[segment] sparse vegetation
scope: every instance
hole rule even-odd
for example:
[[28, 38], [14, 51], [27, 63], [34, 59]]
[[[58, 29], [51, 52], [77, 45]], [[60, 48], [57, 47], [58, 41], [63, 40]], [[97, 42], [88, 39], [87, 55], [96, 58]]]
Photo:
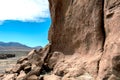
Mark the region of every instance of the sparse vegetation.
[[19, 57], [27, 55], [29, 51], [0, 51], [0, 54], [15, 54], [17, 58], [18, 57]]

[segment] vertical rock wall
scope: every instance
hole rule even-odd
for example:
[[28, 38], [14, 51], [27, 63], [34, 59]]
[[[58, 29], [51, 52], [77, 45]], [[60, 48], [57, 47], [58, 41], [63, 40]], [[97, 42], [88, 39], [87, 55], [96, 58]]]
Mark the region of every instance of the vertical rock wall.
[[50, 7], [52, 19], [52, 24], [51, 28], [49, 32], [49, 39], [52, 44], [52, 51], [59, 51], [64, 53], [65, 54], [69, 55], [74, 53], [85, 54], [93, 54], [98, 51], [102, 49], [103, 48], [104, 38], [104, 28], [102, 16], [103, 12], [103, 0], [67, 0], [49, 0], [50, 4]]
[[[84, 70], [92, 76], [93, 76], [95, 80], [120, 80], [120, 68], [119, 70], [120, 64], [120, 38], [120, 1], [118, 0], [49, 0], [51, 13], [52, 21], [51, 27], [49, 31], [49, 40], [52, 45], [51, 46], [51, 52], [57, 51], [62, 52], [66, 56], [70, 56], [70, 59], [74, 56], [81, 56], [76, 61], [76, 62], [80, 62], [79, 64], [84, 66]], [[70, 63], [73, 62], [72, 58]]]
[[105, 80], [120, 80], [120, 0], [103, 0], [105, 1], [104, 6], [104, 21], [106, 36], [104, 50], [103, 55], [101, 59], [100, 64], [99, 76], [100, 80], [102, 79]]

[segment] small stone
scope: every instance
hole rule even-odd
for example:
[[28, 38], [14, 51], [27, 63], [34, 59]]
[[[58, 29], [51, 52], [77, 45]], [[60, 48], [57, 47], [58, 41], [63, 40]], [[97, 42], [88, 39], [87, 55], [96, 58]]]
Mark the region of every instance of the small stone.
[[28, 80], [39, 80], [38, 76], [34, 75], [31, 75], [31, 76], [26, 79]]
[[5, 73], [10, 73], [12, 70], [12, 68], [6, 68], [5, 71]]
[[44, 75], [43, 80], [61, 80], [61, 77], [57, 76], [53, 74], [51, 75]]
[[37, 66], [34, 64], [33, 64], [32, 65], [31, 69], [33, 69]]

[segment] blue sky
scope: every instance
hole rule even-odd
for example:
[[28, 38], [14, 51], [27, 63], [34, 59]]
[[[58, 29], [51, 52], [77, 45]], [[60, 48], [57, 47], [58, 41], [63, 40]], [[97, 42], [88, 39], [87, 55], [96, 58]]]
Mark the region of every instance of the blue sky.
[[0, 41], [7, 42], [19, 42], [21, 43], [32, 47], [37, 46], [42, 46], [44, 47], [48, 42], [48, 32], [50, 25], [51, 22], [50, 17], [49, 9], [48, 5], [49, 5], [47, 0], [0, 0], [0, 32]]

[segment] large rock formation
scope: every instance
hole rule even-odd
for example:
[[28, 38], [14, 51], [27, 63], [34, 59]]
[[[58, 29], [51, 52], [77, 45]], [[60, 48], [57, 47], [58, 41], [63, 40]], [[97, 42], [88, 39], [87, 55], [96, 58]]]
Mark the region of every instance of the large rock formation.
[[6, 80], [6, 76], [9, 76], [10, 79], [23, 80], [76, 80], [120, 80], [120, 49], [119, 51], [120, 45], [120, 31], [119, 33], [120, 27], [119, 29], [120, 21], [119, 22], [120, 14], [120, 1], [118, 0], [49, 0], [50, 5], [50, 9], [52, 21], [51, 27], [49, 31], [49, 40], [51, 45], [47, 45], [45, 48], [41, 49], [38, 51], [34, 50], [30, 52], [26, 58], [21, 58], [16, 65], [17, 66], [19, 65], [19, 67], [15, 67], [10, 71], [7, 71], [7, 73], [1, 79]]
[[[63, 52], [64, 56], [70, 58], [65, 59], [65, 62], [59, 63], [56, 67], [58, 73], [60, 67], [57, 66], [64, 66], [67, 64], [71, 64], [75, 69], [75, 64], [80, 65], [78, 72], [84, 69], [84, 70], [83, 74], [88, 73], [95, 80], [120, 80], [120, 61], [119, 63], [120, 57], [119, 55], [120, 51], [119, 49], [120, 45], [120, 41], [119, 37], [120, 33], [119, 34], [120, 16], [120, 1], [118, 0], [68, 0], [49, 0], [50, 4], [50, 8], [52, 20], [52, 24], [49, 33], [49, 40], [52, 44], [51, 48], [51, 52], [58, 51]], [[66, 75], [65, 73], [63, 76], [67, 75], [70, 71], [68, 71]], [[68, 69], [67, 67], [67, 69], [63, 69], [63, 72]]]
[[120, 45], [120, 20], [119, 21], [120, 17], [120, 1], [118, 0], [105, 0], [104, 3], [104, 25], [106, 36], [105, 41], [103, 54], [101, 59], [100, 64], [99, 75], [98, 75], [100, 79], [102, 79], [107, 80], [109, 77], [109, 80], [120, 80], [120, 49], [119, 51]]

